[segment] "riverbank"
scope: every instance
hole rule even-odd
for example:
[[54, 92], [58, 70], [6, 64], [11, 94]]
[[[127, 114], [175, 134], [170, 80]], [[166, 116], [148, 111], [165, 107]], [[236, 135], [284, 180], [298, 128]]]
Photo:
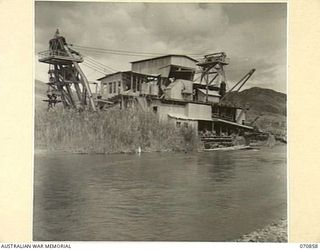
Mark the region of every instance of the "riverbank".
[[172, 124], [161, 122], [153, 113], [149, 112], [137, 111], [133, 112], [129, 109], [124, 110], [114, 109], [110, 109], [104, 112], [93, 112], [85, 111], [80, 113], [72, 110], [52, 110], [49, 112], [36, 112], [35, 117], [35, 148], [50, 151], [59, 151], [71, 153], [80, 153], [87, 154], [93, 153], [98, 154], [121, 153], [134, 153], [140, 148], [142, 152], [161, 152], [172, 151], [177, 152], [196, 151], [201, 147], [201, 143], [194, 129], [183, 126], [178, 128]]
[[285, 219], [281, 219], [280, 221], [271, 224], [262, 229], [259, 229], [255, 231], [248, 234], [242, 236], [240, 239], [236, 240], [238, 242], [286, 242], [288, 241], [287, 232], [287, 220]]
[[[35, 117], [35, 149], [42, 151], [53, 152], [60, 152], [82, 154], [108, 154], [119, 153], [154, 152], [182, 152], [203, 151], [205, 146], [193, 128], [184, 126], [178, 127], [171, 123], [159, 121], [158, 117], [151, 112], [137, 111], [133, 112], [129, 109], [124, 110], [114, 109], [110, 109], [103, 112], [91, 112], [87, 111], [79, 112], [71, 110], [58, 109], [47, 112], [36, 110]], [[236, 138], [230, 146], [248, 145], [244, 138], [241, 136]], [[267, 140], [258, 142], [260, 146], [273, 146], [276, 142], [271, 143]], [[230, 150], [234, 148], [223, 145], [214, 145], [220, 150]]]

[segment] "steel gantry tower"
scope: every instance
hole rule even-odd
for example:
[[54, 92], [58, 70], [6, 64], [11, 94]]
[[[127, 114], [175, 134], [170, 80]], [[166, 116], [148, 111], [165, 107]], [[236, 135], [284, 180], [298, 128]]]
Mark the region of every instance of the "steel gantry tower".
[[204, 82], [206, 86], [206, 103], [208, 100], [208, 92], [209, 86], [213, 84], [217, 77], [219, 82], [218, 82], [220, 90], [220, 95], [222, 96], [225, 94], [226, 90], [226, 79], [225, 75], [224, 66], [229, 64], [228, 59], [225, 52], [218, 52], [220, 53], [216, 53], [205, 55], [203, 59], [199, 62], [196, 64], [202, 69], [201, 72], [200, 85], [203, 81]]
[[[95, 103], [90, 88], [89, 82], [79, 65], [83, 60], [82, 56], [77, 52], [69, 48], [64, 37], [59, 35], [59, 30], [57, 30], [54, 36], [54, 38], [49, 41], [49, 50], [39, 53], [39, 60], [40, 62], [49, 64], [49, 83], [48, 81], [49, 89], [47, 94], [49, 105], [55, 104], [57, 102], [62, 102], [65, 108], [72, 108], [80, 110], [89, 109], [96, 111]], [[62, 100], [57, 100], [59, 98]]]

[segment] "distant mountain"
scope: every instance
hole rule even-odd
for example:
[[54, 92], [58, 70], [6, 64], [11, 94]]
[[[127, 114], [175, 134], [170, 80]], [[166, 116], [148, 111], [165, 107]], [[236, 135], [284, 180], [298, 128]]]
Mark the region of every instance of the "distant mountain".
[[286, 94], [281, 93], [270, 89], [261, 88], [257, 87], [252, 87], [254, 88], [247, 89], [240, 92], [232, 92], [227, 95], [224, 102], [227, 103], [231, 103], [236, 104], [242, 106], [247, 106], [253, 111], [265, 113], [277, 114], [282, 115], [286, 115], [286, 98], [287, 100]]
[[261, 88], [257, 87], [252, 87], [254, 88], [247, 89], [240, 92], [232, 92], [227, 95], [223, 103], [228, 104], [233, 104], [249, 108], [247, 115], [248, 122], [252, 121], [259, 116], [259, 118], [254, 124], [261, 129], [281, 134], [286, 134], [286, 121], [287, 107], [286, 103], [287, 99], [287, 95], [270, 89]]
[[42, 100], [48, 99], [46, 95], [47, 89], [48, 89], [48, 85], [45, 83], [39, 80], [35, 80], [35, 98], [34, 102], [36, 111], [40, 110], [44, 110], [47, 108], [47, 104]]

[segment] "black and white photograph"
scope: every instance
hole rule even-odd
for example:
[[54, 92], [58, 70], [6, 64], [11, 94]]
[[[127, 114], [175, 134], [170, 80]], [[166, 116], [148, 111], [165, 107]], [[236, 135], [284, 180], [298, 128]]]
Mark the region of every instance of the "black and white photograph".
[[287, 3], [201, 3], [36, 1], [34, 5], [34, 129], [33, 208], [33, 241], [107, 241], [284, 242], [288, 242], [287, 223], [288, 205], [287, 168]]

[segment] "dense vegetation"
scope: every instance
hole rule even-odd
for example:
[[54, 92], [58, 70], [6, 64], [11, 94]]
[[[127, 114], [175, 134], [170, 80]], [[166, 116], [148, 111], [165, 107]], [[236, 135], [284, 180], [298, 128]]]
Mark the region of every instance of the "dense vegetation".
[[[188, 151], [200, 149], [201, 145], [195, 131], [190, 128], [177, 128], [171, 124], [164, 123], [158, 120], [155, 114], [128, 110], [111, 109], [103, 112], [95, 113], [85, 111], [80, 113], [72, 110], [63, 110], [61, 107], [56, 110], [46, 111], [47, 105], [41, 100], [46, 99], [45, 93], [47, 88], [45, 83], [36, 80], [35, 87], [35, 148], [55, 150], [62, 150], [70, 152], [97, 153], [134, 152], [140, 147], [144, 151]], [[275, 134], [286, 135], [286, 95], [272, 90], [259, 88], [254, 87], [238, 93], [233, 92], [229, 94], [225, 100], [226, 103], [235, 104], [242, 106], [248, 106], [250, 109], [247, 114], [248, 122], [253, 121], [257, 116], [261, 116], [254, 124], [263, 131], [269, 131]]]
[[287, 105], [286, 104], [287, 98], [286, 94], [274, 91], [274, 90], [255, 87], [248, 89], [238, 92], [233, 92], [229, 93], [225, 99], [224, 103], [234, 104], [249, 108], [247, 115], [248, 122], [253, 121], [259, 115], [259, 119], [254, 124], [260, 129], [264, 131], [269, 131], [275, 134], [279, 134], [286, 135], [286, 109]]
[[177, 128], [171, 124], [160, 122], [153, 113], [143, 112], [128, 110], [111, 109], [101, 112], [81, 112], [59, 109], [61, 110], [37, 111], [35, 115], [35, 148], [54, 150], [61, 150], [70, 152], [89, 153], [105, 153], [128, 152], [135, 152], [140, 146], [143, 151], [190, 151], [198, 149], [199, 145], [199, 141], [196, 132], [191, 128], [182, 127]]

